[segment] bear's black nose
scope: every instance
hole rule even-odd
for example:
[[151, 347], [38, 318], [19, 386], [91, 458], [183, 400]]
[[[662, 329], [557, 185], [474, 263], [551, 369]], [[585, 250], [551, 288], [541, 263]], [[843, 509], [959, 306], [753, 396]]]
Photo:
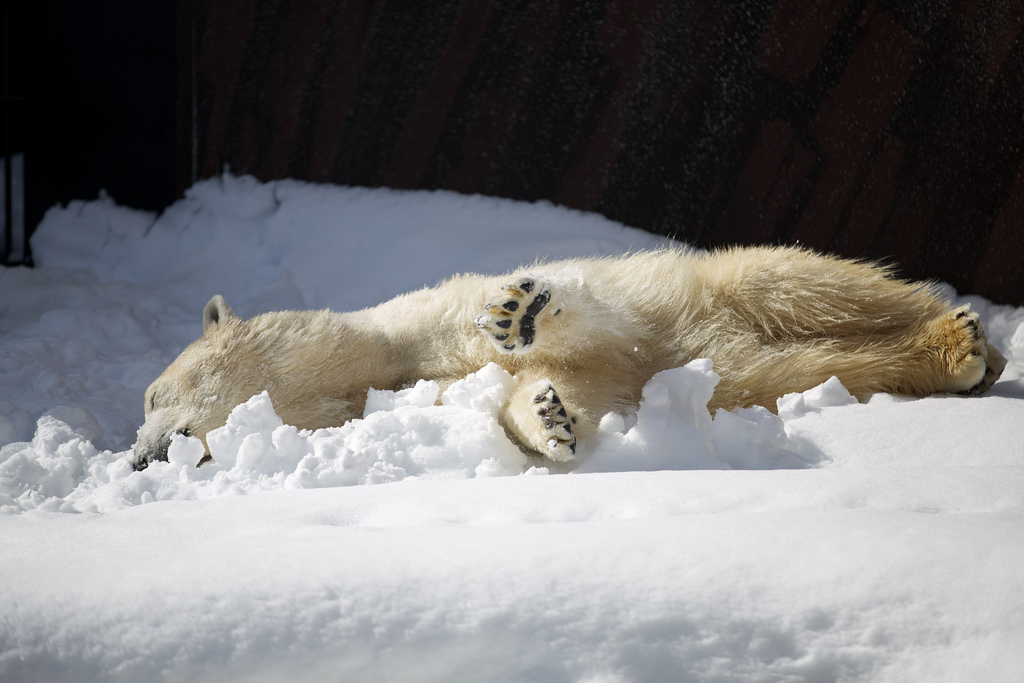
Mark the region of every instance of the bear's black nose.
[[157, 441], [148, 443], [142, 442], [136, 443], [133, 449], [133, 466], [136, 472], [146, 469], [153, 460], [168, 461], [168, 451], [171, 441], [170, 435], [163, 435]]

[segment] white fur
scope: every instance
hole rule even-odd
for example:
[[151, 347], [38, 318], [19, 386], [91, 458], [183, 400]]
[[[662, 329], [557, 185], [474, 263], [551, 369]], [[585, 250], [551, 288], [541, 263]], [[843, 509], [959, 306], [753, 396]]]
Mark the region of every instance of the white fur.
[[[702, 357], [710, 358], [722, 378], [709, 408], [761, 405], [774, 409], [778, 396], [810, 388], [836, 375], [855, 396], [886, 392], [917, 396], [938, 392], [982, 392], [993, 384], [1006, 362], [988, 343], [975, 314], [950, 307], [930, 286], [896, 280], [881, 266], [824, 256], [794, 248], [745, 248], [700, 255], [677, 251], [646, 252], [619, 258], [575, 260], [536, 265], [499, 278], [461, 274], [434, 288], [412, 292], [359, 312], [284, 311], [241, 321], [218, 296], [204, 310], [204, 332], [146, 391], [146, 420], [136, 446], [137, 466], [165, 455], [170, 435], [186, 429], [199, 438], [224, 423], [232, 407], [267, 389], [282, 420], [302, 428], [333, 427], [361, 414], [368, 388], [396, 389], [426, 377], [447, 385], [494, 361], [514, 375], [516, 381], [501, 418], [507, 433], [525, 448], [561, 460], [572, 459], [576, 437], [587, 437], [603, 414], [638, 402], [641, 387], [654, 373]], [[527, 325], [528, 312], [543, 290], [551, 298]]]

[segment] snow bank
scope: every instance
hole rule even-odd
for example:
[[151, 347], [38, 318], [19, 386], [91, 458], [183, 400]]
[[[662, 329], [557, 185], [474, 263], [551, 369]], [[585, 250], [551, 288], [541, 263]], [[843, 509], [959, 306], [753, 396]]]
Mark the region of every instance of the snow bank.
[[[265, 391], [233, 410], [225, 426], [210, 432], [207, 440], [214, 462], [196, 468], [205, 451], [199, 439], [174, 436], [166, 462], [155, 462], [140, 473], [129, 468], [130, 453], [99, 452], [78, 431], [51, 414], [40, 419], [32, 442], [10, 444], [0, 449], [0, 512], [19, 512], [32, 509], [103, 512], [154, 501], [188, 500], [272, 490], [388, 483], [408, 478], [459, 478], [546, 473], [551, 462], [524, 454], [508, 440], [496, 417], [511, 391], [512, 376], [493, 363], [453, 385], [441, 395], [436, 381], [422, 381], [403, 391], [370, 390], [363, 418], [335, 428], [310, 431], [283, 424]], [[809, 463], [790, 450], [782, 421], [764, 409], [723, 412], [713, 419], [706, 406], [719, 379], [708, 360], [697, 360], [684, 367], [657, 373], [644, 389], [642, 400], [634, 416], [610, 414], [602, 420], [597, 438], [580, 446], [578, 472], [701, 469], [807, 467]], [[812, 406], [826, 404], [814, 390], [786, 400]], [[846, 391], [836, 382], [831, 382], [831, 394]]]
[[511, 377], [490, 365], [444, 391], [429, 381], [399, 392], [371, 392], [362, 419], [311, 433], [283, 424], [265, 394], [247, 401], [209, 439], [216, 463], [195, 469], [202, 448], [195, 439], [175, 438], [166, 461], [134, 473], [127, 456], [143, 416], [142, 391], [201, 329], [201, 309], [213, 293], [222, 293], [241, 316], [285, 308], [358, 309], [462, 271], [499, 273], [538, 259], [621, 253], [663, 241], [598, 217], [555, 207], [439, 192], [398, 192], [225, 177], [201, 182], [159, 216], [118, 206], [109, 197], [52, 208], [32, 241], [39, 269], [0, 269], [0, 510], [0, 681], [196, 681], [219, 680], [500, 681], [1016, 681], [1024, 667], [1024, 577], [1024, 313], [1024, 309], [948, 294], [975, 309], [1010, 363], [991, 393], [979, 398], [940, 396], [912, 401], [881, 395], [861, 405], [836, 381], [780, 400], [777, 415], [761, 407], [709, 415], [706, 405], [718, 379], [707, 360], [660, 373], [648, 383], [635, 413], [607, 416], [572, 470], [521, 454], [505, 437], [493, 417], [509, 393]]
[[0, 534], [6, 542], [0, 627], [0, 673], [5, 681], [210, 681], [349, 680], [372, 681], [871, 681], [1013, 681], [1023, 664], [1020, 615], [1024, 545], [1020, 522], [1021, 470], [996, 475], [963, 467], [953, 488], [941, 471], [907, 473], [890, 479], [866, 470], [750, 472], [695, 471], [399, 482], [388, 486], [302, 491], [146, 505], [110, 514], [0, 517]]

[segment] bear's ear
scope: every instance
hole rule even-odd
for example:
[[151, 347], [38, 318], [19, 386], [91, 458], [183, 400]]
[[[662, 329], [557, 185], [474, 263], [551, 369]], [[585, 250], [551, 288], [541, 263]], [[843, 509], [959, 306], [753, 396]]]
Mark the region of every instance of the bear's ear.
[[221, 295], [214, 295], [205, 306], [203, 314], [203, 336], [216, 330], [218, 326], [235, 317], [234, 313]]

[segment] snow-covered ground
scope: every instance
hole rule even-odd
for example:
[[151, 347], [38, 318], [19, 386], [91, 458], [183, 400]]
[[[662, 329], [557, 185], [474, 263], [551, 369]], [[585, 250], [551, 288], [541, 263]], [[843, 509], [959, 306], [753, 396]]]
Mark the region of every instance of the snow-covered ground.
[[200, 330], [202, 305], [217, 292], [243, 317], [281, 308], [361, 308], [465, 270], [498, 273], [532, 261], [660, 246], [661, 239], [594, 216], [552, 206], [449, 194], [258, 182], [229, 175], [200, 183], [160, 216], [120, 207], [107, 198], [51, 209], [32, 240], [38, 268], [0, 271], [0, 681], [589, 681], [1020, 681], [1024, 671], [1024, 310], [969, 297], [991, 336], [1011, 362], [989, 395], [908, 400], [883, 395], [858, 405], [837, 381], [780, 401], [778, 416], [761, 409], [709, 414], [704, 406], [718, 378], [702, 360], [652, 378], [637, 414], [607, 417], [570, 474], [523, 455], [508, 443], [494, 418], [510, 379], [491, 365], [439, 395], [430, 382], [402, 392], [373, 392], [364, 419], [309, 434], [281, 424], [265, 394], [242, 405], [210, 440], [217, 464], [196, 469], [198, 441], [176, 439], [167, 462], [133, 473], [128, 452], [143, 418], [143, 390]]

